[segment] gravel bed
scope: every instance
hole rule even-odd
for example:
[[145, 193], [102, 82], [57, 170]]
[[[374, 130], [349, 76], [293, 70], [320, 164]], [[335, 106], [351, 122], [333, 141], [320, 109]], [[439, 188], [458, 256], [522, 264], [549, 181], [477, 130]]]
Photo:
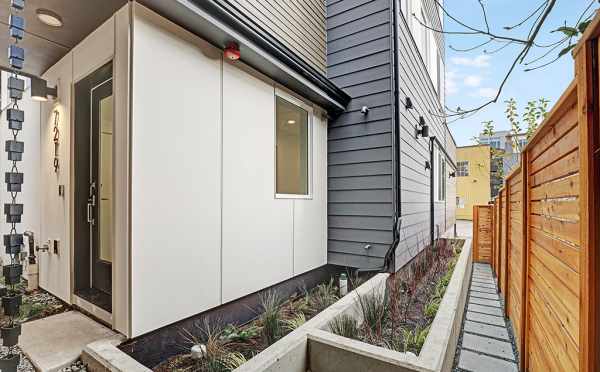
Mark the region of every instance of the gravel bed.
[[87, 368], [80, 359], [78, 359], [69, 366], [61, 369], [57, 372], [87, 372], [88, 370]]
[[2, 347], [0, 349], [0, 358], [7, 356], [10, 350], [11, 354], [17, 353], [21, 355], [20, 363], [17, 369], [18, 372], [35, 372], [35, 370], [29, 359], [23, 354], [21, 350], [18, 346], [15, 346], [10, 348]]

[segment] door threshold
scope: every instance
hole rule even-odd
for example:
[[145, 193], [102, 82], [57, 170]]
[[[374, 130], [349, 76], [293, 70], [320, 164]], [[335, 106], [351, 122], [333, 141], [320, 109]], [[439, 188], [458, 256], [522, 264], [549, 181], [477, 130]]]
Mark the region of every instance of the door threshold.
[[73, 295], [73, 305], [79, 308], [89, 315], [107, 325], [112, 328], [113, 320], [113, 315], [105, 310], [74, 294]]

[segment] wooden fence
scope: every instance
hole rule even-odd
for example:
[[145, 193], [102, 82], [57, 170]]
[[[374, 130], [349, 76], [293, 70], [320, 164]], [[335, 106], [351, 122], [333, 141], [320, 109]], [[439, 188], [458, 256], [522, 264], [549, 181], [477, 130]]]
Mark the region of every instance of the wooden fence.
[[[520, 363], [523, 371], [600, 371], [600, 333], [598, 321], [600, 296], [598, 283], [600, 279], [599, 231], [600, 189], [599, 177], [600, 159], [600, 67], [597, 61], [599, 48], [600, 21], [597, 16], [574, 51], [576, 70], [575, 78], [523, 151], [520, 165], [506, 177], [505, 186], [491, 206], [476, 206], [477, 216], [474, 220], [474, 241], [479, 260], [491, 263], [505, 304], [506, 316], [510, 319], [521, 357]], [[488, 257], [481, 243], [483, 233], [490, 235], [491, 249]]]
[[474, 221], [477, 221], [474, 226], [474, 236], [473, 243], [474, 249], [473, 253], [474, 261], [478, 262], [489, 263], [491, 262], [492, 254], [492, 240], [493, 236], [492, 225], [492, 206], [474, 206], [473, 211]]

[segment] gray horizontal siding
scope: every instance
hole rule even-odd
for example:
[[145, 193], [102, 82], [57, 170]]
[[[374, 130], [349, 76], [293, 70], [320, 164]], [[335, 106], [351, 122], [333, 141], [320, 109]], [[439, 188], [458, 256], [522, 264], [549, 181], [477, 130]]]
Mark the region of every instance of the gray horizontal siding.
[[245, 14], [263, 29], [276, 37], [285, 45], [322, 73], [326, 72], [326, 32], [324, 0], [296, 0], [292, 1], [270, 0], [229, 0], [229, 3]]
[[[328, 0], [327, 5], [327, 76], [338, 86], [345, 90], [352, 98], [345, 112], [334, 120], [329, 121], [328, 140], [328, 258], [330, 263], [353, 267], [380, 267], [393, 239], [393, 199], [392, 102], [390, 18], [389, 0]], [[370, 110], [367, 116], [360, 112], [362, 106], [368, 106]]]
[[[419, 116], [423, 116], [429, 127], [430, 135], [438, 138], [453, 157], [454, 151], [449, 144], [454, 143], [441, 115], [431, 113], [441, 113], [442, 104], [431, 82], [416, 45], [404, 18], [398, 17], [398, 61], [400, 98], [410, 97], [414, 107], [411, 111], [400, 107], [400, 140], [401, 208], [403, 220], [400, 236], [401, 242], [396, 251], [396, 269], [399, 269], [427, 246], [431, 244], [430, 233], [430, 170], [425, 169], [425, 162], [430, 160], [429, 147], [429, 139], [415, 138], [415, 131]], [[454, 223], [454, 213], [449, 209], [449, 204], [455, 205], [455, 189], [450, 185], [454, 179], [447, 179], [447, 189], [446, 202], [434, 202], [434, 231], [439, 229], [442, 234]], [[431, 24], [435, 27], [441, 27], [438, 15], [434, 13], [435, 6], [433, 0], [423, 0]], [[439, 45], [443, 46], [443, 40], [438, 40]], [[443, 54], [443, 47], [439, 50]]]

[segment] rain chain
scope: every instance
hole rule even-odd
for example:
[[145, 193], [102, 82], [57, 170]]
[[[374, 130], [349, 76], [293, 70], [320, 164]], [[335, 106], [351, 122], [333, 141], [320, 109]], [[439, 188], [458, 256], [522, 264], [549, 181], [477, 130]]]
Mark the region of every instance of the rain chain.
[[9, 234], [4, 235], [4, 243], [7, 253], [10, 257], [10, 264], [3, 265], [3, 273], [6, 287], [1, 289], [3, 313], [10, 318], [10, 322], [1, 328], [2, 345], [9, 348], [8, 354], [0, 359], [0, 371], [5, 372], [16, 372], [20, 359], [20, 355], [14, 347], [18, 342], [21, 331], [21, 326], [17, 319], [20, 312], [22, 297], [18, 284], [20, 283], [23, 270], [20, 258], [23, 241], [23, 234], [17, 232], [16, 224], [21, 222], [23, 211], [23, 204], [17, 203], [17, 195], [21, 190], [24, 178], [23, 173], [19, 172], [17, 165], [23, 158], [24, 142], [18, 140], [18, 134], [22, 130], [24, 119], [24, 111], [20, 110], [18, 102], [22, 99], [25, 88], [25, 81], [19, 77], [17, 71], [23, 68], [25, 57], [25, 51], [17, 44], [24, 38], [25, 22], [23, 16], [19, 15], [23, 10], [25, 5], [25, 0], [11, 0], [9, 22], [9, 31], [10, 37], [14, 38], [14, 43], [8, 46], [8, 58], [12, 73], [8, 80], [9, 97], [13, 102], [12, 107], [7, 110], [6, 116], [9, 128], [12, 132], [12, 139], [6, 140], [5, 149], [8, 155], [8, 160], [12, 162], [10, 171], [5, 173], [5, 181], [7, 185], [7, 190], [11, 196], [11, 202], [4, 204], [4, 212], [6, 216], [6, 221], [11, 227]]

